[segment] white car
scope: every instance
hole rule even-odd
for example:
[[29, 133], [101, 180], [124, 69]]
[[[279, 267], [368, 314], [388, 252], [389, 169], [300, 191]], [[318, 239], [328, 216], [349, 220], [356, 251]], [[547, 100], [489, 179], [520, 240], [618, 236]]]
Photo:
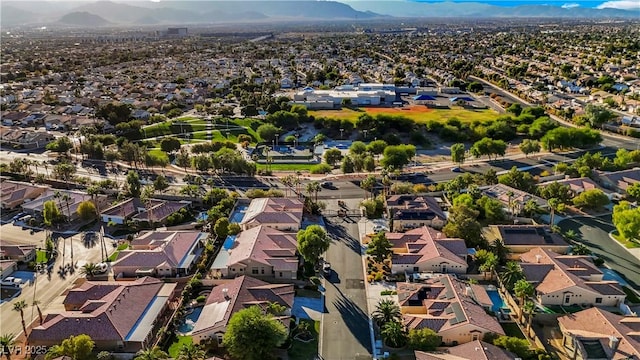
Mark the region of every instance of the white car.
[[389, 230], [385, 227], [381, 225], [375, 225], [373, 228], [373, 232], [376, 233], [386, 231], [388, 231]]

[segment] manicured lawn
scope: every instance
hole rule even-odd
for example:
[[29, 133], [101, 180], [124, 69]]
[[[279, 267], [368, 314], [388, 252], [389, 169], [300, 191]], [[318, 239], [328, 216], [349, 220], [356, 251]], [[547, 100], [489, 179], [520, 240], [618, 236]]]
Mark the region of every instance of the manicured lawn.
[[191, 344], [193, 340], [191, 336], [176, 336], [175, 341], [170, 345], [168, 349], [168, 353], [171, 358], [177, 358], [179, 352], [182, 345], [186, 345]]
[[119, 244], [115, 252], [108, 257], [108, 260], [112, 262], [116, 260], [120, 251], [123, 250], [127, 249], [129, 245], [129, 243]]
[[110, 255], [107, 259], [109, 262], [114, 262], [117, 258], [120, 251], [116, 251]]
[[[302, 163], [284, 164], [279, 164], [275, 163], [270, 165], [270, 168], [274, 171], [309, 171], [315, 164]], [[262, 169], [263, 170], [267, 168], [267, 164], [257, 164], [257, 169]]]
[[46, 251], [38, 250], [36, 250], [36, 263], [46, 263], [47, 261]]
[[316, 358], [318, 354], [318, 342], [320, 325], [320, 321], [306, 320], [301, 320], [301, 322], [307, 322], [312, 324], [311, 329], [312, 335], [315, 339], [307, 343], [293, 339], [292, 340], [292, 347], [288, 350], [289, 359], [294, 360], [312, 360]]
[[152, 149], [148, 149], [148, 154], [151, 155], [155, 156], [159, 158], [165, 158], [167, 163], [169, 162], [169, 158], [167, 154], [165, 152], [158, 148], [154, 148]]
[[622, 289], [625, 293], [627, 297], [625, 298], [630, 302], [636, 304], [640, 304], [640, 299], [636, 293], [631, 289], [625, 286], [623, 286]]
[[627, 248], [636, 248], [640, 247], [640, 243], [636, 241], [623, 239], [620, 235], [618, 235], [617, 231], [612, 232], [612, 237], [622, 244]]
[[431, 109], [421, 105], [414, 105], [400, 108], [361, 108], [362, 111], [355, 111], [350, 109], [309, 111], [309, 115], [316, 117], [324, 117], [338, 119], [345, 119], [355, 123], [360, 115], [364, 113], [372, 115], [382, 114], [399, 116], [403, 116], [413, 120], [419, 123], [423, 123], [431, 120], [444, 122], [451, 118], [456, 118], [462, 122], [466, 122], [494, 120], [500, 115], [496, 112], [488, 109], [479, 110], [467, 109], [456, 107], [449, 109]]
[[516, 323], [501, 323], [501, 325], [504, 331], [507, 336], [516, 337], [523, 339], [525, 338], [525, 337]]

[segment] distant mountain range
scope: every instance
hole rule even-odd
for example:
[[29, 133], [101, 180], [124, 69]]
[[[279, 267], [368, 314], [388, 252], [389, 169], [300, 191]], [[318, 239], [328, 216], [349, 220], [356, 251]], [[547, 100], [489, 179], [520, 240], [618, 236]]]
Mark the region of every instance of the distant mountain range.
[[526, 17], [567, 18], [571, 17], [592, 18], [640, 18], [640, 11], [613, 9], [603, 9], [541, 5], [501, 6], [487, 4], [479, 2], [459, 2], [445, 1], [437, 2], [354, 0], [342, 2], [332, 1], [299, 0], [293, 1], [280, 0], [222, 1], [163, 1], [159, 2], [143, 1], [99, 1], [95, 2], [69, 1], [0, 1], [1, 19], [2, 26], [63, 24], [82, 26], [155, 25], [166, 24], [206, 24], [255, 21], [265, 22], [272, 21], [343, 20], [360, 20], [389, 17]]

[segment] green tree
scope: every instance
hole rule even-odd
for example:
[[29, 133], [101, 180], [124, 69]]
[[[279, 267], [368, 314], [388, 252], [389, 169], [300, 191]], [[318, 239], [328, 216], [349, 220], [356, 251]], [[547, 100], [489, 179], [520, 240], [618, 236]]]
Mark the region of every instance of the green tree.
[[80, 273], [85, 276], [89, 279], [93, 278], [96, 274], [98, 269], [97, 268], [96, 264], [90, 262], [85, 264], [80, 268]]
[[156, 347], [149, 348], [138, 351], [134, 360], [164, 360], [170, 358], [168, 354], [160, 349], [157, 345]]
[[325, 151], [324, 156], [325, 162], [331, 166], [335, 166], [336, 164], [337, 163], [341, 161], [343, 156], [341, 151], [339, 149], [333, 148]]
[[377, 181], [374, 175], [368, 175], [366, 178], [361, 181], [360, 186], [363, 189], [369, 194], [373, 197], [373, 190], [377, 183]]
[[515, 116], [519, 116], [521, 114], [522, 110], [522, 106], [518, 103], [512, 103], [508, 108], [507, 106], [506, 111], [515, 115]]
[[53, 141], [48, 144], [47, 143], [46, 149], [52, 151], [56, 152], [60, 154], [67, 154], [69, 150], [73, 149], [73, 144], [69, 138], [63, 136]]
[[154, 181], [153, 183], [153, 187], [155, 191], [165, 192], [163, 191], [169, 188], [169, 183], [165, 176], [161, 175], [158, 175]]
[[632, 197], [638, 199], [640, 199], [640, 181], [639, 183], [635, 183], [628, 186], [626, 190], [627, 194]]
[[515, 337], [501, 336], [494, 340], [494, 345], [498, 346], [517, 355], [518, 357], [522, 358], [526, 358], [529, 353], [529, 343], [526, 339], [522, 339]]
[[47, 200], [43, 205], [43, 218], [45, 226], [51, 226], [54, 224], [59, 222], [62, 218], [62, 214], [54, 200]]
[[193, 343], [189, 343], [187, 344], [183, 344], [180, 349], [177, 356], [176, 360], [202, 360], [207, 359], [206, 353], [201, 346]]
[[77, 169], [73, 164], [66, 162], [61, 162], [54, 167], [53, 171], [53, 175], [55, 178], [63, 180], [65, 182], [69, 183], [72, 177], [75, 173]]
[[138, 198], [141, 194], [141, 184], [138, 173], [132, 170], [130, 170], [127, 175], [126, 180], [128, 194], [132, 197]]
[[530, 173], [518, 170], [518, 168], [514, 166], [505, 174], [498, 177], [499, 183], [510, 186], [512, 187], [526, 192], [533, 193], [535, 192], [536, 181]]
[[536, 153], [540, 151], [541, 149], [540, 143], [536, 140], [526, 139], [525, 138], [519, 146], [519, 149], [528, 157], [529, 154]]
[[259, 126], [256, 131], [257, 133], [263, 141], [268, 142], [269, 142], [275, 139], [276, 135], [280, 133], [281, 129], [272, 124], [270, 124], [266, 123]]
[[372, 318], [376, 323], [379, 327], [383, 327], [387, 323], [399, 321], [402, 316], [401, 310], [397, 303], [393, 300], [389, 299], [383, 299], [385, 300], [380, 300], [376, 306], [376, 308], [372, 314]]
[[388, 145], [386, 141], [382, 140], [377, 140], [370, 142], [367, 146], [367, 151], [374, 155], [378, 155], [382, 154]]
[[636, 239], [640, 239], [640, 208], [632, 207], [630, 203], [626, 201], [621, 201], [619, 204], [614, 206], [613, 211], [612, 220], [614, 225], [618, 231], [619, 235], [624, 239], [629, 240]]
[[258, 306], [253, 306], [248, 308], [240, 310], [232, 315], [223, 338], [223, 344], [227, 351], [234, 359], [243, 360], [258, 360], [267, 359], [271, 357], [276, 347], [281, 345], [287, 339], [287, 331], [283, 324], [278, 321], [271, 314], [264, 314]]
[[18, 312], [19, 312], [23, 329], [25, 336], [27, 336], [27, 332], [26, 325], [24, 318], [24, 311], [28, 306], [26, 302], [27, 301], [21, 300], [13, 304], [13, 306], [12, 310]]
[[349, 149], [350, 154], [356, 155], [360, 155], [365, 153], [367, 150], [367, 146], [364, 142], [360, 141], [354, 141], [351, 145]]
[[396, 348], [402, 347], [406, 345], [408, 340], [407, 337], [407, 332], [404, 325], [398, 321], [393, 321], [385, 323], [381, 330], [381, 334], [384, 341], [388, 346]]
[[187, 172], [187, 168], [191, 166], [191, 162], [189, 153], [187, 149], [183, 148], [181, 148], [179, 152], [176, 155], [175, 159], [176, 165], [177, 165], [185, 169], [185, 172]]
[[375, 171], [375, 161], [373, 157], [371, 156], [366, 156], [363, 160], [363, 169], [368, 172], [371, 172]]
[[539, 187], [538, 191], [540, 196], [547, 200], [553, 198], [557, 199], [563, 203], [569, 201], [573, 196], [570, 186], [557, 182], [551, 182], [550, 184], [543, 186]]
[[91, 337], [85, 334], [81, 334], [76, 336], [72, 336], [62, 341], [61, 345], [56, 345], [50, 348], [46, 355], [47, 360], [62, 356], [67, 356], [74, 360], [88, 360], [92, 358], [92, 352], [95, 346], [95, 344]]
[[330, 243], [330, 239], [323, 228], [318, 225], [312, 225], [303, 230], [299, 230], [297, 234], [298, 249], [299, 253], [303, 256], [304, 260], [312, 264], [316, 264], [323, 253], [328, 250]]
[[355, 169], [354, 161], [353, 161], [351, 156], [345, 156], [343, 159], [341, 166], [341, 170], [344, 174], [353, 173]]
[[399, 170], [409, 163], [411, 159], [415, 156], [415, 146], [411, 145], [394, 145], [388, 146], [384, 149], [383, 157], [381, 161], [381, 165], [386, 168], [391, 168]]
[[578, 207], [582, 208], [593, 209], [597, 209], [601, 208], [606, 205], [610, 202], [608, 197], [602, 190], [598, 189], [588, 189], [583, 192], [577, 196], [573, 199], [573, 204]]
[[500, 277], [504, 286], [505, 286], [507, 290], [512, 290], [514, 286], [519, 280], [523, 279], [524, 275], [523, 271], [521, 267], [517, 262], [513, 261], [509, 261], [501, 272]]
[[12, 333], [5, 333], [7, 334], [2, 334], [0, 337], [0, 346], [2, 349], [3, 354], [6, 356], [7, 360], [10, 360], [14, 345], [18, 344], [17, 343], [16, 335]]
[[373, 236], [368, 244], [368, 247], [366, 253], [372, 256], [376, 262], [381, 263], [391, 255], [392, 251], [392, 245], [387, 238], [384, 232], [378, 232]]
[[80, 203], [76, 211], [82, 220], [90, 220], [94, 218], [98, 215], [97, 212], [96, 208], [93, 202], [87, 200]]
[[460, 205], [451, 207], [449, 221], [443, 230], [446, 235], [451, 238], [460, 238], [464, 239], [468, 247], [474, 247], [481, 243], [481, 231], [482, 227], [477, 220], [479, 213], [478, 211], [463, 205]]
[[160, 145], [161, 150], [167, 153], [171, 153], [177, 151], [181, 148], [181, 144], [179, 139], [175, 137], [166, 137], [161, 140]]
[[314, 200], [317, 204], [318, 200], [318, 194], [322, 189], [320, 183], [316, 181], [312, 181], [306, 185], [306, 189], [307, 193], [311, 196], [313, 195], [314, 196]]
[[514, 285], [513, 289], [515, 294], [520, 300], [520, 321], [522, 321], [523, 312], [522, 309], [525, 303], [526, 299], [530, 298], [535, 293], [535, 289], [533, 285], [525, 279], [519, 279]]
[[218, 239], [225, 239], [228, 235], [229, 224], [230, 224], [228, 219], [224, 217], [223, 218], [219, 218], [216, 222], [214, 226], [214, 231], [215, 233], [218, 237]]
[[437, 347], [441, 345], [442, 341], [441, 337], [433, 330], [429, 328], [423, 328], [421, 329], [413, 329], [409, 330], [408, 335], [408, 343], [409, 347], [413, 350], [424, 351], [434, 351]]
[[465, 159], [465, 149], [464, 144], [460, 143], [456, 143], [451, 146], [451, 158], [452, 162], [462, 165], [464, 163]]
[[606, 108], [602, 106], [592, 104], [588, 104], [585, 109], [584, 119], [590, 123], [593, 128], [599, 128], [605, 123], [614, 118], [615, 118], [615, 114]]

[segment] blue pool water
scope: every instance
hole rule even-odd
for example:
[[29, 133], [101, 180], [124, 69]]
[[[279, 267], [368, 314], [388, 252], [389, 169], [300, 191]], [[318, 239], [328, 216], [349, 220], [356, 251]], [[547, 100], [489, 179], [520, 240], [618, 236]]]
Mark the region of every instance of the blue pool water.
[[225, 241], [223, 245], [223, 249], [228, 250], [232, 248], [234, 243], [235, 243], [236, 235], [229, 235], [225, 240]]
[[247, 205], [237, 205], [230, 217], [230, 222], [233, 223], [240, 223], [243, 219], [245, 215], [245, 213], [248, 207]]
[[193, 329], [202, 311], [202, 307], [193, 308], [191, 312], [187, 314], [176, 331], [182, 334], [186, 334], [190, 333]]
[[506, 307], [506, 305], [497, 290], [487, 290], [487, 294], [488, 294], [493, 304], [493, 305], [491, 309], [493, 312], [497, 312], [501, 308]]
[[208, 213], [203, 211], [199, 213], [196, 219], [198, 221], [206, 221], [208, 218]]

